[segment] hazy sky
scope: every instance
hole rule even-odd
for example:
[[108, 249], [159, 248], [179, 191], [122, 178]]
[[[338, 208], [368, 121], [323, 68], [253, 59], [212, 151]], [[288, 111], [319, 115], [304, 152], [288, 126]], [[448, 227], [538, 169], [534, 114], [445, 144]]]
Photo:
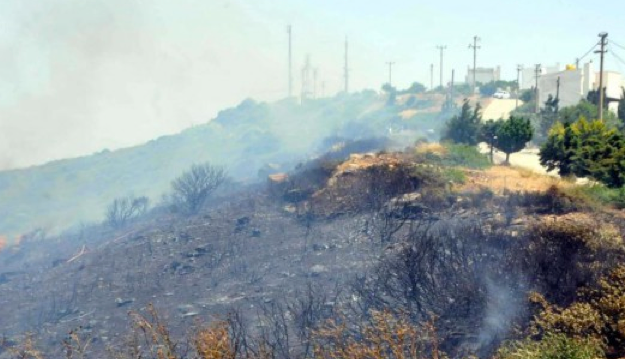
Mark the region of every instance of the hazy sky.
[[[597, 33], [606, 30], [617, 44], [625, 46], [624, 1], [542, 0], [511, 1], [473, 0], [423, 1], [267, 0], [1, 0], [0, 5], [0, 168], [20, 167], [59, 158], [70, 157], [137, 144], [209, 120], [221, 109], [236, 104], [248, 96], [269, 101], [285, 96], [287, 88], [287, 24], [292, 24], [295, 91], [299, 89], [299, 75], [305, 56], [309, 54], [327, 94], [334, 94], [342, 88], [343, 47], [344, 37], [349, 36], [350, 47], [351, 89], [377, 88], [388, 79], [386, 61], [395, 61], [393, 76], [395, 86], [406, 87], [414, 81], [430, 84], [430, 62], [436, 65], [435, 85], [438, 81], [438, 53], [435, 45], [447, 45], [445, 56], [445, 81], [454, 67], [458, 78], [463, 79], [473, 56], [467, 46], [475, 34], [482, 38], [477, 66], [501, 65], [504, 78], [514, 79], [516, 64], [570, 64], [597, 42]], [[625, 73], [625, 64], [617, 61], [609, 52], [607, 68]], [[615, 53], [625, 60], [625, 50], [614, 46]]]

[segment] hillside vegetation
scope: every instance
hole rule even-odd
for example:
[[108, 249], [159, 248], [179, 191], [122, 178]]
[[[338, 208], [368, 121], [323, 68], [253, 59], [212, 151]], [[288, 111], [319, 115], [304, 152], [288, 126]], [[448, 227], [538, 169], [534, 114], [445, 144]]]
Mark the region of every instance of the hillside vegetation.
[[373, 90], [360, 93], [310, 101], [303, 105], [287, 100], [269, 104], [246, 100], [236, 107], [220, 112], [216, 118], [205, 124], [196, 126], [175, 135], [165, 136], [142, 145], [115, 151], [105, 151], [89, 156], [52, 162], [45, 165], [20, 170], [0, 172], [0, 235], [14, 237], [38, 229], [50, 232], [83, 222], [100, 221], [104, 215], [104, 209], [113, 199], [129, 195], [149, 197], [152, 203], [158, 203], [172, 180], [193, 164], [207, 161], [224, 166], [237, 181], [254, 181], [258, 179], [258, 171], [270, 165], [269, 170], [278, 171], [290, 168], [302, 159], [327, 149], [326, 137], [353, 139], [376, 137], [389, 133], [389, 129], [394, 129], [398, 140], [402, 140], [401, 131], [409, 131], [409, 138], [425, 136], [428, 129], [436, 126], [438, 114], [428, 109], [408, 120], [401, 119], [399, 112], [420, 107], [420, 103], [388, 105]]

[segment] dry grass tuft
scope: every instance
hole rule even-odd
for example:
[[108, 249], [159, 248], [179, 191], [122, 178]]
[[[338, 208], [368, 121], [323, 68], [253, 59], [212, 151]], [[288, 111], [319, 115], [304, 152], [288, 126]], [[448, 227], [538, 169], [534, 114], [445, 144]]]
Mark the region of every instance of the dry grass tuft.
[[550, 187], [555, 186], [559, 188], [567, 188], [575, 185], [555, 177], [541, 174], [525, 169], [507, 166], [494, 166], [484, 170], [467, 170], [467, 179], [466, 184], [461, 188], [464, 190], [478, 190], [482, 188], [487, 188], [496, 193], [513, 192], [538, 192], [547, 191]]
[[449, 150], [442, 145], [442, 144], [435, 142], [427, 142], [425, 143], [421, 143], [416, 146], [415, 151], [418, 154], [425, 154], [430, 153], [435, 155], [442, 156], [446, 155], [448, 151]]
[[415, 327], [406, 320], [401, 318], [397, 318], [388, 312], [375, 312], [372, 316], [371, 324], [365, 327], [358, 333], [350, 332], [346, 324], [329, 321], [323, 328], [316, 332], [316, 341], [314, 353], [316, 359], [400, 359], [415, 359], [428, 358], [439, 359], [441, 355], [438, 349], [438, 340], [432, 322], [420, 327]]
[[199, 331], [196, 335], [193, 341], [200, 359], [234, 359], [236, 356], [236, 351], [232, 348], [229, 330], [229, 326], [227, 322], [219, 321]]

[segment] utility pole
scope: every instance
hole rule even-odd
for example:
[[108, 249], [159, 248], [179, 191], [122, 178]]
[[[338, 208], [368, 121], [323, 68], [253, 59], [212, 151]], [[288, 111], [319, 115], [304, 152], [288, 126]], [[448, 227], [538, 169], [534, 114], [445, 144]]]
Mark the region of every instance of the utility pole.
[[455, 69], [452, 69], [451, 81], [450, 88], [450, 104], [453, 108], [454, 87]]
[[346, 35], [345, 39], [344, 60], [344, 92], [348, 94], [349, 88], [349, 78], [348, 57], [348, 40]]
[[539, 113], [540, 109], [539, 92], [538, 86], [540, 74], [541, 74], [541, 64], [536, 64], [535, 67], [535, 113]]
[[292, 27], [290, 24], [287, 26], [288, 40], [288, 97], [291, 98], [292, 96], [292, 79], [293, 81], [292, 72], [292, 42], [291, 44], [292, 36]]
[[436, 47], [440, 52], [440, 86], [442, 89], [443, 85], [443, 58], [444, 54], [443, 53], [446, 48], [446, 46], [444, 45], [440, 45]]
[[318, 74], [318, 70], [319, 69], [315, 68], [313, 70], [313, 94], [312, 96], [315, 100], [317, 97], [317, 84]]
[[311, 78], [312, 72], [310, 57], [309, 53], [306, 57], [305, 64], [302, 68], [302, 77], [301, 86], [302, 90], [301, 95], [301, 101], [303, 104], [306, 100], [310, 99], [313, 94], [312, 90]]
[[523, 66], [519, 64], [518, 66], [517, 64], [517, 84], [516, 102], [515, 109], [518, 109], [518, 104], [520, 92], [520, 74], [523, 68]]
[[430, 66], [430, 90], [433, 90], [433, 83], [434, 69], [434, 65], [433, 62]]
[[392, 88], [392, 66], [396, 63], [392, 61], [386, 62], [389, 68], [389, 78], [388, 83]]
[[598, 114], [599, 120], [603, 120], [603, 115], [604, 95], [605, 97], [603, 85], [604, 65], [604, 54], [608, 51], [604, 49], [607, 44], [607, 40], [608, 32], [603, 32], [598, 35], [601, 39], [600, 43], [601, 49], [594, 52], [596, 53], [600, 53], [600, 68], [599, 91], [599, 109]]
[[560, 76], [558, 76], [557, 81], [556, 101], [555, 113], [557, 114], [559, 109], [559, 101], [560, 83]]
[[580, 59], [578, 58], [576, 58], [576, 70], [580, 69], [579, 68], [579, 65]]
[[473, 72], [472, 85], [472, 89], [471, 93], [475, 95], [476, 79], [476, 58], [477, 50], [481, 48], [482, 47], [477, 45], [477, 42], [481, 40], [476, 34], [473, 39], [473, 44], [469, 44], [469, 48], [474, 50], [473, 51]]

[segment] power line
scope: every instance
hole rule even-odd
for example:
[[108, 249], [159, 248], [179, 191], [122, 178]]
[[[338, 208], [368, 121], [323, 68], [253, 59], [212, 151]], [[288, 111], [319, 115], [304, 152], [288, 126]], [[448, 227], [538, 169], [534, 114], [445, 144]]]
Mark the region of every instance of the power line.
[[618, 55], [617, 54], [611, 46], [609, 46], [609, 49], [612, 56], [614, 56], [615, 59], [624, 65], [625, 65], [625, 60], [624, 60]]
[[610, 44], [613, 44], [622, 49], [625, 50], [625, 47], [619, 44], [612, 39], [611, 40]]
[[579, 62], [588, 56], [596, 47], [599, 43], [596, 43], [592, 45], [592, 46], [585, 54], [580, 57], [576, 58], [576, 67], [579, 67]]

